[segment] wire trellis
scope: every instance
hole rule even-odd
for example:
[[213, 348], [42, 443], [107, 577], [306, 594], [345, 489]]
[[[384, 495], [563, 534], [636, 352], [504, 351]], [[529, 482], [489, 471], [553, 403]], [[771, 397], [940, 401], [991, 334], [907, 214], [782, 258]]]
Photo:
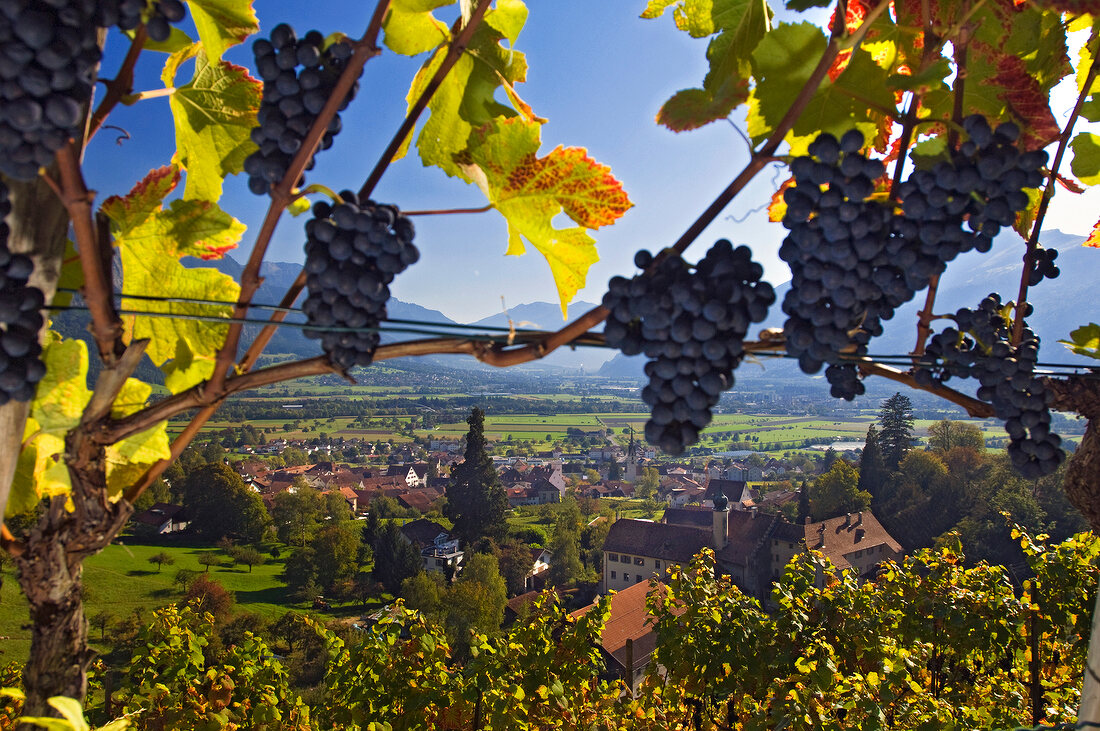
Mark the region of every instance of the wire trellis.
[[[234, 318], [225, 316], [126, 309], [117, 309], [118, 315], [211, 322], [220, 324], [267, 325], [324, 333], [385, 333], [461, 339], [506, 345], [523, 344], [535, 337], [544, 336], [547, 331], [509, 327], [436, 322], [412, 319], [391, 318], [374, 327], [360, 327], [320, 326], [307, 323], [283, 320], [276, 322], [262, 318]], [[921, 363], [910, 354], [873, 354], [848, 356], [841, 354], [841, 359], [857, 364], [866, 363], [903, 368], [930, 368], [934, 365]], [[1072, 375], [1090, 377], [1100, 377], [1100, 365], [1094, 367], [1078, 364], [1051, 362], [1037, 362], [1035, 375], [1046, 376]], [[230, 301], [115, 293], [116, 299], [218, 307], [233, 307], [239, 303]], [[796, 359], [779, 347], [771, 349], [765, 347], [751, 351], [751, 355], [760, 357]], [[250, 308], [303, 315], [301, 308], [287, 307], [258, 303], [249, 303]], [[581, 338], [572, 342], [570, 346], [609, 348], [601, 338]], [[88, 311], [87, 307], [79, 305], [47, 306], [50, 311]], [[79, 294], [79, 290], [59, 288], [59, 292]]]

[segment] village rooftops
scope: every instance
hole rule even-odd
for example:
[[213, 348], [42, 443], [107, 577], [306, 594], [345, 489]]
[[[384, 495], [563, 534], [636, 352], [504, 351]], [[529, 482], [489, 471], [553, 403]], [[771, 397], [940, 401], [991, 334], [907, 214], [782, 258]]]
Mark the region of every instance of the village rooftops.
[[640, 520], [627, 519], [615, 521], [610, 528], [603, 547], [603, 551], [651, 557], [665, 561], [686, 564], [702, 549], [711, 545], [711, 531]]

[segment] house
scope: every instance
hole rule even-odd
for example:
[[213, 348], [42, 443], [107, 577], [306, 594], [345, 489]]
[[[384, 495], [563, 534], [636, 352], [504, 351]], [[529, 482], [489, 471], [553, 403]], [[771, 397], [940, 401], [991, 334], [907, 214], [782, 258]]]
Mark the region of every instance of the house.
[[530, 549], [532, 557], [532, 567], [525, 578], [525, 588], [528, 591], [539, 590], [545, 588], [546, 579], [550, 564], [551, 553], [548, 549], [534, 547]]
[[[600, 643], [607, 676], [622, 678], [632, 695], [635, 694], [655, 650], [657, 637], [652, 624], [648, 622], [647, 599], [652, 591], [664, 591], [664, 586], [658, 583], [656, 589], [651, 588], [649, 582], [641, 582], [626, 588], [612, 596], [610, 615], [602, 631]], [[596, 607], [594, 603], [572, 613], [572, 617], [581, 617]]]
[[672, 567], [684, 565], [703, 548], [713, 549], [718, 569], [729, 575], [745, 594], [766, 600], [771, 585], [794, 555], [808, 549], [821, 551], [839, 570], [854, 569], [862, 576], [870, 575], [882, 560], [899, 558], [905, 551], [869, 511], [802, 525], [789, 524], [781, 514], [765, 515], [755, 509], [731, 510], [723, 497], [717, 496], [715, 508], [668, 508], [663, 523], [632, 519], [619, 520], [611, 525], [603, 547], [604, 567], [601, 585], [603, 590], [620, 590], [663, 574]]
[[437, 571], [447, 574], [449, 569], [452, 575], [460, 570], [464, 554], [459, 548], [459, 540], [450, 538], [444, 527], [440, 523], [421, 518], [401, 526], [400, 533], [411, 544], [420, 549], [425, 571]]
[[132, 516], [131, 520], [136, 524], [135, 528], [139, 531], [161, 535], [181, 531], [187, 528], [190, 521], [184, 506], [175, 505], [159, 502], [148, 509]]

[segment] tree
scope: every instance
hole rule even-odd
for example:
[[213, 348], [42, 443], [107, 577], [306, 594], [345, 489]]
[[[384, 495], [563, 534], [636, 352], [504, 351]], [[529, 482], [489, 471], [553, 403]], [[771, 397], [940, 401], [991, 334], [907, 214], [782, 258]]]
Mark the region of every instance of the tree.
[[269, 521], [269, 517], [260, 497], [248, 487], [237, 473], [223, 463], [203, 465], [188, 475], [182, 486], [183, 500], [191, 515], [191, 529], [199, 536], [210, 540], [228, 536], [237, 536], [251, 542], [260, 540]]
[[799, 492], [797, 514], [797, 523], [804, 524], [807, 518], [813, 517], [811, 508], [810, 495], [811, 490], [809, 485], [805, 479], [800, 485]]
[[356, 573], [358, 567], [357, 560], [361, 538], [361, 531], [359, 526], [349, 521], [339, 521], [325, 525], [319, 530], [311, 545], [316, 563], [316, 577], [321, 586], [327, 589], [340, 580], [349, 579]]
[[486, 634], [495, 634], [500, 627], [507, 598], [507, 591], [504, 580], [500, 574], [496, 558], [488, 554], [475, 554], [468, 559], [459, 578], [447, 593], [446, 600], [447, 605], [445, 621], [449, 636], [458, 648], [459, 654], [464, 654], [469, 645], [471, 631]]
[[984, 451], [985, 447], [984, 437], [980, 428], [974, 424], [946, 419], [941, 419], [928, 427], [928, 443], [931, 450], [941, 453], [945, 453], [957, 447], [963, 447], [979, 452]]
[[198, 563], [204, 567], [204, 572], [208, 572], [211, 566], [222, 566], [222, 558], [215, 553], [208, 551], [200, 554], [197, 559]]
[[374, 564], [372, 574], [391, 594], [398, 594], [403, 581], [419, 572], [424, 566], [419, 550], [403, 537], [398, 526], [392, 520], [383, 526], [374, 545]]
[[573, 585], [584, 578], [585, 572], [580, 556], [580, 514], [574, 501], [568, 500], [561, 503], [550, 548], [552, 558], [548, 572], [547, 580], [550, 586], [562, 588]]
[[304, 546], [311, 540], [320, 526], [324, 512], [324, 508], [320, 494], [298, 477], [295, 481], [295, 490], [280, 493], [275, 496], [270, 513], [278, 539], [287, 545]]
[[502, 539], [507, 531], [505, 513], [508, 507], [507, 495], [500, 483], [498, 475], [489, 456], [485, 450], [484, 423], [484, 414], [480, 408], [474, 407], [466, 421], [469, 426], [463, 462], [454, 467], [447, 491], [446, 516], [454, 523], [454, 533], [468, 543], [483, 537]]
[[253, 566], [265, 564], [265, 559], [262, 553], [252, 546], [244, 546], [237, 549], [233, 554], [233, 558], [236, 563], [247, 565], [250, 574]]
[[89, 623], [91, 627], [99, 629], [101, 636], [100, 642], [105, 642], [105, 633], [106, 627], [112, 624], [114, 620], [114, 615], [106, 611], [101, 611], [92, 615], [89, 619]]
[[508, 595], [513, 596], [523, 593], [526, 588], [526, 578], [532, 570], [534, 563], [532, 556], [531, 547], [517, 540], [510, 538], [500, 545], [496, 555], [500, 572], [505, 581]]
[[642, 469], [641, 474], [638, 480], [635, 484], [634, 494], [636, 498], [643, 500], [648, 500], [652, 498], [656, 495], [659, 485], [659, 471], [655, 468], [647, 467]]
[[881, 430], [878, 441], [882, 451], [883, 461], [887, 469], [891, 471], [896, 470], [901, 461], [912, 447], [912, 429], [914, 421], [911, 400], [900, 393], [896, 393], [881, 404], [879, 419]]
[[163, 564], [171, 565], [175, 563], [174, 557], [169, 553], [161, 551], [149, 556], [148, 561], [151, 563], [156, 564], [158, 574]]
[[419, 611], [436, 622], [442, 618], [445, 604], [444, 598], [447, 589], [442, 573], [435, 571], [422, 571], [402, 581], [399, 595], [405, 599], [405, 604], [411, 609]]
[[858, 486], [859, 490], [869, 493], [875, 501], [883, 485], [889, 474], [886, 468], [875, 427], [872, 423], [868, 428], [859, 466], [859, 479]]
[[846, 512], [855, 512], [866, 509], [870, 505], [871, 495], [858, 489], [858, 475], [854, 467], [842, 459], [837, 459], [828, 473], [818, 477], [810, 494], [811, 509], [815, 520], [824, 520]]

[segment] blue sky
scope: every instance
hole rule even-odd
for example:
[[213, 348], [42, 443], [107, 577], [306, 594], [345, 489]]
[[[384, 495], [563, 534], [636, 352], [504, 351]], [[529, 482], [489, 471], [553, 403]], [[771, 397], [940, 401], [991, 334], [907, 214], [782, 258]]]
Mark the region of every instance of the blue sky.
[[[705, 40], [694, 40], [674, 28], [671, 17], [642, 21], [643, 0], [529, 0], [530, 16], [516, 47], [527, 54], [530, 71], [519, 92], [549, 122], [543, 128], [543, 154], [558, 145], [586, 147], [592, 157], [611, 167], [636, 205], [615, 225], [595, 232], [601, 261], [592, 267], [578, 299], [598, 302], [611, 275], [634, 273], [633, 254], [640, 248], [656, 250], [673, 242], [748, 161], [748, 149], [731, 124], [717, 123], [691, 133], [674, 134], [653, 122], [661, 103], [678, 89], [699, 85], [705, 72]], [[503, 217], [492, 211], [482, 214], [418, 217], [416, 221], [422, 260], [398, 278], [393, 287], [395, 297], [439, 310], [457, 320], [472, 321], [501, 311], [502, 305], [558, 300], [548, 265], [533, 249], [523, 257], [505, 257], [506, 229]], [[403, 117], [408, 86], [423, 58], [407, 59], [387, 51], [367, 64], [358, 96], [343, 116], [344, 128], [331, 149], [321, 153], [307, 181], [323, 183], [334, 189], [359, 188]], [[109, 121], [128, 132], [131, 138], [116, 146], [114, 130], [103, 130], [85, 156], [89, 183], [101, 197], [126, 191], [150, 169], [170, 162], [174, 144], [167, 100], [162, 98], [119, 109]], [[782, 178], [773, 166], [768, 168], [690, 248], [686, 257], [697, 260], [717, 237], [751, 245], [773, 284], [790, 278], [776, 254], [784, 230], [753, 209], [764, 205]], [[478, 189], [421, 164], [414, 152], [388, 169], [374, 197], [408, 210], [479, 206], [486, 202]], [[278, 22], [289, 22], [302, 34], [311, 29], [361, 36], [373, 8], [372, 3], [263, 1], [256, 3], [263, 36]], [[266, 209], [266, 199], [248, 193], [243, 175], [228, 179], [221, 206], [250, 227], [235, 258], [244, 261]], [[302, 261], [302, 220], [283, 216], [267, 258], [272, 261]], [[1056, 200], [1053, 225], [1075, 232], [1087, 231], [1093, 222], [1080, 219], [1083, 201]], [[139, 68], [137, 90], [158, 89], [163, 54], [145, 53]], [[112, 75], [126, 45], [111, 37], [102, 74]], [[228, 60], [252, 67], [251, 51], [247, 43], [228, 52]]]

